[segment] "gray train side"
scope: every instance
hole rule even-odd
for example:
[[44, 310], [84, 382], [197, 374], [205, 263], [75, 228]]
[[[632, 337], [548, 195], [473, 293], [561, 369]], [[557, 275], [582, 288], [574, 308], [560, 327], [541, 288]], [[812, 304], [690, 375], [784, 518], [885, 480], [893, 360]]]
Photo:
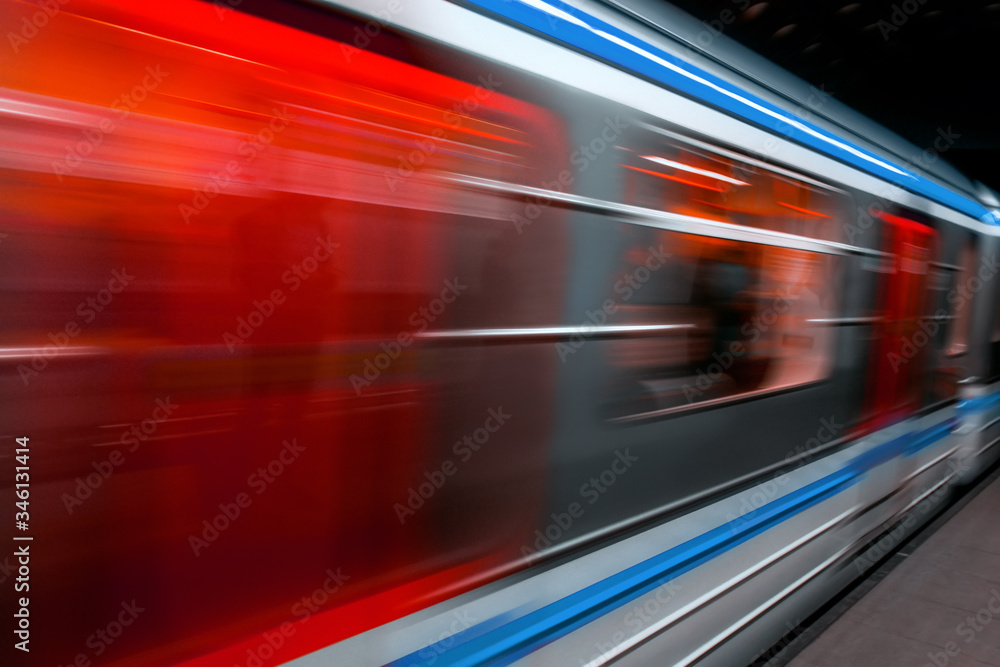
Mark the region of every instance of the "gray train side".
[[[516, 630], [537, 629], [530, 648], [490, 653], [477, 664], [519, 664], [728, 665], [748, 663], [784, 636], [935, 512], [945, 494], [995, 461], [1000, 430], [1000, 339], [996, 262], [998, 228], [649, 80], [465, 6], [429, 1], [414, 4], [392, 24], [474, 55], [512, 91], [555, 111], [567, 123], [569, 143], [562, 177], [528, 186], [506, 186], [469, 178], [465, 188], [499, 191], [520, 205], [502, 243], [513, 272], [537, 252], [565, 254], [566, 275], [523, 272], [520, 300], [558, 279], [566, 290], [559, 311], [512, 329], [486, 327], [453, 332], [456, 358], [503, 375], [541, 349], [556, 359], [555, 418], [542, 469], [519, 469], [508, 482], [515, 489], [521, 474], [547, 476], [547, 510], [523, 552], [533, 568], [306, 657], [295, 664], [325, 664], [332, 660], [374, 664], [472, 664], [462, 647], [502, 641]], [[937, 152], [911, 146], [814, 89], [760, 65], [759, 59], [714, 36], [707, 48], [697, 39], [705, 27], [655, 3], [578, 3], [582, 9], [969, 199], [990, 196], [937, 158]], [[791, 304], [805, 313], [794, 329], [767, 332], [783, 305], [779, 297], [756, 305], [749, 336], [780, 336], [800, 354], [784, 371], [754, 367], [753, 353], [726, 354], [716, 341], [698, 341], [688, 334], [711, 324], [692, 311], [721, 303], [723, 297], [694, 293], [727, 276], [691, 259], [700, 238], [723, 239], [780, 257], [788, 248], [815, 259], [815, 304]], [[623, 165], [636, 156], [681, 148], [683, 153], [735, 161], [739, 173], [790, 180], [824, 202], [822, 225], [791, 228], [754, 220], [731, 226], [634, 197]], [[926, 289], [922, 332], [895, 366], [922, 365], [910, 378], [920, 384], [917, 407], [893, 423], [869, 428], [872, 355], [878, 337], [880, 287], [893, 268], [880, 211], [918, 221], [936, 233], [931, 256], [923, 257]], [[599, 597], [617, 574], [706, 539], [728, 539], [733, 546], [690, 557], [702, 561], [649, 575], [651, 589], [621, 602], [610, 592], [579, 625], [546, 635], [545, 619], [581, 591]], [[785, 521], [760, 523], [761, 508], [776, 511], [844, 471], [857, 476], [839, 492], [811, 497]], [[485, 393], [455, 399], [456, 415], [489, 401]], [[531, 237], [556, 227], [559, 247], [536, 247]], [[677, 359], [700, 344], [713, 348], [700, 365]], [[351, 9], [375, 15], [378, 3], [360, 3]]]

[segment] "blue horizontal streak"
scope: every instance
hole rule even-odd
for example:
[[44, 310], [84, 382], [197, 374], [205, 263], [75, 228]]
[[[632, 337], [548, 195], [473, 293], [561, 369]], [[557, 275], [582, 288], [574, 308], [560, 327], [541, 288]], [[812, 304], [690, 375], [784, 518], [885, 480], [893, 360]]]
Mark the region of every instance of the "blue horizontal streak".
[[607, 612], [647, 593], [812, 506], [838, 493], [856, 481], [858, 476], [844, 469], [746, 514], [734, 528], [729, 525], [720, 526], [693, 539], [500, 627], [493, 631], [465, 641], [459, 634], [444, 640], [452, 644], [457, 640], [459, 644], [451, 649], [438, 650], [435, 646], [429, 647], [432, 660], [426, 660], [427, 648], [391, 663], [392, 667], [398, 667], [435, 664], [457, 667], [487, 664], [494, 665], [508, 665], [524, 655], [586, 624]]
[[968, 413], [972, 413], [984, 411], [991, 408], [1000, 403], [1000, 393], [996, 393], [988, 395], [964, 400], [957, 405], [959, 410]]
[[714, 529], [526, 615], [485, 632], [477, 625], [390, 663], [389, 667], [428, 667], [433, 664], [445, 667], [502, 666], [511, 664], [525, 655], [568, 634], [607, 613], [694, 569], [790, 518], [838, 494], [860, 480], [868, 471], [898, 456], [909, 456], [948, 436], [959, 420], [952, 418], [928, 428], [892, 439], [852, 459], [841, 469], [746, 514], [738, 520]]
[[902, 453], [904, 457], [912, 456], [922, 450], [948, 436], [959, 422], [958, 418], [951, 418], [944, 422], [931, 427], [914, 435], [904, 447]]
[[971, 216], [987, 224], [998, 224], [997, 213], [989, 210], [979, 203], [875, 154], [722, 79], [688, 63], [610, 24], [558, 0], [468, 0], [473, 4], [560, 41], [671, 87], [854, 166], [899, 186]]

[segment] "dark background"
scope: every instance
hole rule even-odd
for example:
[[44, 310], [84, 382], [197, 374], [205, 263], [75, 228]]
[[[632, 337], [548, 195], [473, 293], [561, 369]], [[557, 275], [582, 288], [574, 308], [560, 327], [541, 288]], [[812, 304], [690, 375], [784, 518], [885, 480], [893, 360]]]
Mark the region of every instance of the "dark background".
[[931, 147], [940, 127], [961, 135], [957, 141], [942, 157], [968, 175], [1000, 191], [1000, 134], [998, 109], [1000, 82], [1000, 1], [885, 0], [783, 0], [760, 2], [753, 0], [670, 0], [703, 22], [717, 19], [725, 9], [735, 12], [737, 19], [725, 28], [725, 34], [868, 116], [920, 147]]

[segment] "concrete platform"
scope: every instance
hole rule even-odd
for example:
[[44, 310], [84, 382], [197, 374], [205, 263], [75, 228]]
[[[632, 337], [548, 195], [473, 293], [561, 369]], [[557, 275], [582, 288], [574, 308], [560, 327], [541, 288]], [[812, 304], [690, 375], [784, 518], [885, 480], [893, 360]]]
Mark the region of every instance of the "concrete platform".
[[961, 507], [926, 539], [905, 547], [894, 557], [899, 563], [790, 661], [779, 661], [792, 667], [827, 667], [844, 665], [880, 667], [910, 666], [921, 667], [1000, 666], [1000, 477], [994, 472], [988, 485]]

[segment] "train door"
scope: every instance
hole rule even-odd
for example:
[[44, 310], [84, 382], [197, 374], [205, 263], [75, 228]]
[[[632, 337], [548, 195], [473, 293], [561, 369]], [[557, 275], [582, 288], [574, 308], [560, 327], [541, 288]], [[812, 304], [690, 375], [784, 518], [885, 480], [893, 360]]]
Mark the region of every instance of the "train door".
[[937, 241], [937, 233], [928, 226], [909, 218], [884, 212], [874, 213], [884, 224], [883, 251], [887, 254], [885, 271], [880, 284], [878, 305], [879, 317], [868, 375], [868, 394], [864, 431], [874, 431], [902, 420], [915, 411], [920, 405], [925, 379], [929, 336], [920, 325], [926, 310], [928, 269]]

